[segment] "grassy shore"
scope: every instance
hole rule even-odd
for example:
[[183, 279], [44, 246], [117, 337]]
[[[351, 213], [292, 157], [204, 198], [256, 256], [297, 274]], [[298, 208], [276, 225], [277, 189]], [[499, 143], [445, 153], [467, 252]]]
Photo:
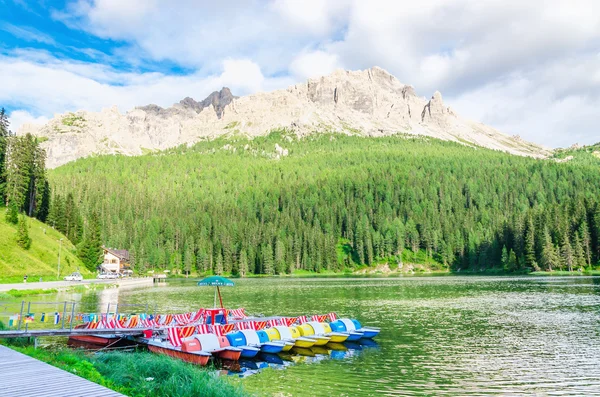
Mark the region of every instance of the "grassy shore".
[[116, 391], [131, 397], [162, 397], [177, 396], [181, 397], [204, 396], [208, 397], [243, 396], [247, 395], [239, 385], [234, 385], [225, 378], [218, 376], [209, 369], [205, 369], [167, 357], [145, 352], [109, 352], [93, 354], [89, 354], [64, 348], [51, 350], [29, 347], [12, 347], [17, 350], [32, 357], [50, 364]]
[[[220, 377], [210, 368], [203, 368], [176, 360], [166, 356], [157, 355], [147, 352], [116, 352], [88, 353], [63, 347], [49, 349], [35, 348], [30, 345], [29, 338], [16, 338], [0, 341], [11, 348], [34, 358], [131, 397], [168, 397], [172, 396], [187, 397], [199, 396], [212, 397], [235, 397], [248, 395], [239, 384], [234, 385], [225, 377]], [[4, 328], [4, 324], [0, 321], [0, 330]]]

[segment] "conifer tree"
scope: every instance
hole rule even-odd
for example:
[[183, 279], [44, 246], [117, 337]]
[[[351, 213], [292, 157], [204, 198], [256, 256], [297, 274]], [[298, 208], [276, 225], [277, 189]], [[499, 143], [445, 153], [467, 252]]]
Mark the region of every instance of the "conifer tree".
[[5, 203], [5, 189], [6, 177], [5, 173], [6, 169], [6, 158], [8, 142], [9, 130], [8, 128], [10, 124], [9, 122], [4, 108], [1, 108], [0, 111], [0, 203]]
[[28, 226], [27, 221], [24, 215], [19, 217], [18, 226], [17, 236], [16, 240], [18, 245], [22, 247], [23, 249], [28, 250], [31, 246], [32, 241], [28, 233]]
[[213, 270], [214, 274], [219, 275], [223, 274], [223, 258], [222, 254], [219, 249], [219, 251], [217, 252], [214, 269]]
[[502, 249], [501, 258], [501, 264], [504, 270], [507, 271], [508, 271], [510, 267], [509, 262], [509, 255], [505, 244]]
[[573, 251], [571, 244], [568, 237], [568, 235], [565, 231], [563, 238], [561, 249], [561, 259], [562, 257], [561, 265], [562, 263], [561, 270], [566, 266], [569, 272], [573, 271], [574, 258]]
[[549, 232], [547, 227], [544, 231], [544, 240], [541, 257], [541, 264], [545, 270], [549, 271], [553, 271], [554, 268], [560, 266], [560, 260], [557, 254]]
[[508, 269], [510, 271], [514, 271], [518, 269], [518, 264], [516, 255], [514, 251], [510, 250], [509, 255], [509, 259], [508, 264], [509, 262]]
[[13, 224], [17, 224], [19, 220], [19, 211], [17, 203], [13, 200], [9, 200], [8, 206], [6, 214], [6, 221]]
[[527, 222], [526, 228], [526, 232], [524, 241], [524, 245], [525, 265], [532, 268], [536, 268], [537, 266], [536, 260], [535, 245], [535, 234], [534, 225], [530, 216]]
[[244, 277], [247, 275], [248, 269], [248, 258], [245, 250], [243, 248], [240, 254], [239, 263], [239, 264], [238, 268], [240, 277]]
[[184, 271], [186, 275], [186, 276], [190, 274], [194, 263], [195, 263], [194, 253], [193, 252], [193, 248], [191, 244], [187, 244], [187, 245], [184, 256]]
[[88, 270], [92, 271], [96, 271], [97, 267], [102, 263], [102, 258], [103, 250], [99, 216], [97, 212], [93, 211], [90, 217], [83, 242], [79, 250], [78, 255]]
[[592, 255], [591, 248], [591, 240], [589, 228], [587, 222], [582, 222], [578, 231], [581, 238], [581, 242], [583, 246], [583, 249], [585, 258], [586, 266], [591, 266], [591, 259]]
[[281, 239], [277, 239], [275, 247], [275, 271], [277, 274], [281, 274], [285, 272], [286, 271], [285, 254], [285, 247]]
[[274, 270], [273, 267], [273, 251], [272, 246], [269, 242], [267, 245], [263, 245], [262, 250], [263, 264], [262, 274], [272, 275]]
[[581, 239], [578, 232], [576, 232], [574, 242], [574, 266], [578, 271], [582, 271], [586, 266], [585, 252], [583, 246]]

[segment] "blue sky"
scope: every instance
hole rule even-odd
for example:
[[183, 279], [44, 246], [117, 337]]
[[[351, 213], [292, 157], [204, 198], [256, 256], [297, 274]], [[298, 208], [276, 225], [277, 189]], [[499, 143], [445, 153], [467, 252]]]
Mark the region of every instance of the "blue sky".
[[278, 89], [343, 68], [353, 70], [379, 66], [394, 74], [401, 82], [413, 85], [419, 95], [430, 97], [436, 89], [443, 93], [445, 103], [462, 115], [489, 124], [506, 133], [555, 147], [600, 141], [597, 110], [600, 106], [600, 5], [594, 0], [532, 0], [525, 2], [514, 0], [416, 0], [231, 0], [224, 2], [197, 0], [68, 0], [50, 1], [0, 0], [0, 70], [2, 74], [0, 105], [8, 109], [14, 130], [25, 122], [44, 122], [55, 114], [82, 109], [97, 111], [115, 104], [121, 112], [152, 102], [166, 107], [186, 96], [202, 99], [212, 91], [228, 85], [236, 95]]

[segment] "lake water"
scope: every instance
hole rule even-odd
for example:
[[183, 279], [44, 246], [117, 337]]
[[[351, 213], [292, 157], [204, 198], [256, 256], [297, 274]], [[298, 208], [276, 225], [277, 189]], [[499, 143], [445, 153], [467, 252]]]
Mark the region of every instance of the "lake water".
[[[226, 307], [245, 307], [249, 313], [294, 315], [336, 312], [341, 315], [358, 318], [363, 324], [381, 327], [382, 331], [375, 346], [350, 345], [347, 351], [319, 351], [284, 362], [283, 369], [270, 368], [239, 380], [247, 390], [258, 395], [327, 396], [549, 395], [572, 396], [600, 396], [600, 278], [590, 277], [540, 278], [528, 277], [408, 277], [379, 279], [256, 279], [236, 281], [236, 287], [221, 289]], [[198, 286], [191, 280], [161, 286], [127, 289], [111, 289], [67, 296], [81, 300], [87, 310], [106, 310], [107, 304], [158, 304], [159, 311], [190, 311], [195, 308], [212, 306], [213, 289]], [[64, 293], [53, 299], [65, 299]]]

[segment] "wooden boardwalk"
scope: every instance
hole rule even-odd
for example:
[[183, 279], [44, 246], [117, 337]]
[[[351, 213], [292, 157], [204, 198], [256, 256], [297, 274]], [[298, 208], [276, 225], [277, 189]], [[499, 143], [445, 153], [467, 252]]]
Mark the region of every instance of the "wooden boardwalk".
[[124, 395], [60, 369], [0, 345], [0, 395], [4, 397], [63, 397], [124, 397]]

